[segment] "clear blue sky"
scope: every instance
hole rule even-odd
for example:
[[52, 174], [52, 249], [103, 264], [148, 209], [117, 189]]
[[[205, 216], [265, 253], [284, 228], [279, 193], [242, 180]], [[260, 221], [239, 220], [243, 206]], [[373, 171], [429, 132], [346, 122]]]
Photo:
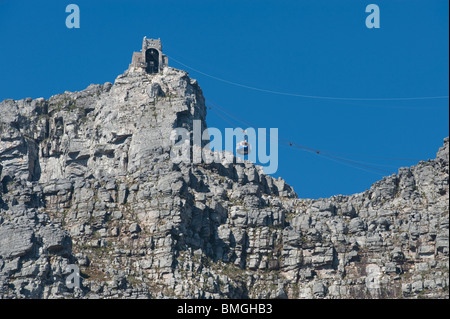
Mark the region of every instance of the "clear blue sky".
[[[133, 51], [139, 51], [143, 36], [163, 39], [163, 52], [189, 66], [219, 78], [262, 89], [299, 94], [330, 97], [375, 98], [448, 96], [449, 76], [449, 2], [445, 0], [369, 0], [252, 1], [248, 0], [132, 1], [24, 1], [0, 0], [0, 100], [45, 97], [67, 91], [80, 91], [92, 83], [111, 82], [128, 67]], [[397, 171], [398, 167], [415, 165], [415, 161], [383, 160], [373, 156], [421, 159], [433, 158], [449, 131], [449, 99], [390, 101], [353, 101], [303, 98], [266, 93], [228, 84], [187, 69], [192, 77], [198, 80], [208, 100], [260, 127], [277, 127], [280, 135], [299, 144], [322, 150], [371, 156], [367, 157], [343, 156], [348, 159], [383, 165], [378, 167], [388, 172], [364, 170], [350, 162], [338, 163], [329, 158], [279, 144], [279, 168], [274, 177], [282, 176], [301, 197], [316, 198], [364, 191], [383, 176]], [[365, 6], [373, 2], [380, 7], [381, 29], [368, 29], [365, 25]], [[67, 29], [65, 6], [76, 3], [81, 10], [81, 29]], [[211, 110], [207, 118], [208, 126], [224, 129], [231, 126]], [[181, 69], [187, 68], [169, 59], [169, 65]]]

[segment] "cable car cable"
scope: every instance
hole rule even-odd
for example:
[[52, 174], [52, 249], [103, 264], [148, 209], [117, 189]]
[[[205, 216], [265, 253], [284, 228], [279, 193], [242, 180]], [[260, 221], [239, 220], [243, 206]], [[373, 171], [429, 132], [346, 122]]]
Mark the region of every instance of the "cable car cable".
[[[381, 173], [379, 172], [391, 174], [393, 172], [385, 170], [373, 166], [396, 167], [398, 166], [378, 164], [359, 161], [354, 160], [334, 155], [332, 154], [344, 154], [341, 153], [325, 151], [317, 149], [294, 143], [290, 140], [283, 137], [279, 137], [279, 142], [282, 144], [291, 146], [320, 155], [335, 162], [341, 163], [351, 167], [360, 168], [365, 168], [364, 171], [373, 173], [375, 170], [379, 174]], [[225, 111], [216, 104], [214, 110], [217, 115], [233, 127], [237, 127], [236, 123], [234, 123], [230, 120], [225, 116], [232, 117], [236, 120], [240, 117], [234, 116], [227, 112], [226, 116], [220, 113], [225, 113]], [[250, 127], [255, 126], [247, 121], [240, 119], [240, 122], [246, 122], [246, 124], [250, 124]], [[375, 157], [378, 158], [388, 159], [403, 160], [407, 159]], [[358, 154], [351, 154], [355, 156], [358, 156]], [[281, 141], [285, 140], [286, 142]]]
[[333, 100], [352, 101], [400, 101], [421, 100], [444, 99], [448, 99], [450, 96], [436, 96], [414, 97], [403, 97], [381, 98], [366, 98], [344, 97], [320, 96], [300, 94], [295, 93], [283, 92], [273, 90], [269, 90], [255, 87], [231, 81], [215, 76], [209, 74], [201, 71], [195, 68], [189, 66], [170, 56], [166, 54], [168, 58], [187, 68], [192, 70], [198, 73], [213, 79], [232, 85], [252, 90], [268, 93], [287, 96], [307, 98], [314, 99]]

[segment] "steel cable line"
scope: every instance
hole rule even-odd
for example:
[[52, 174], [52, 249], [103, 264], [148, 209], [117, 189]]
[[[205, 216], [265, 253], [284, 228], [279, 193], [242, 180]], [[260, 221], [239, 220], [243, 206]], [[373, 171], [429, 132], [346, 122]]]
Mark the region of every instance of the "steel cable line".
[[[297, 148], [304, 149], [308, 151], [316, 153], [318, 155], [320, 155], [336, 159], [337, 160], [343, 161], [368, 168], [379, 171], [379, 172], [390, 173], [390, 171], [389, 171], [375, 167], [374, 166], [394, 167], [394, 166], [378, 164], [374, 163], [363, 162], [349, 159], [337, 156], [332, 155], [325, 152], [318, 151], [309, 149], [305, 149], [305, 147], [297, 145], [293, 143], [289, 143], [289, 146], [292, 146]], [[281, 142], [281, 144], [288, 145], [287, 143], [283, 142]]]
[[[357, 165], [380, 172], [390, 173], [389, 171], [380, 169], [371, 165], [388, 167], [386, 165], [376, 164], [352, 160], [335, 155], [341, 155], [358, 157], [375, 158], [388, 160], [415, 161], [420, 161], [416, 159], [373, 156], [357, 154], [342, 153], [320, 150], [294, 143], [290, 140], [279, 136], [279, 140], [284, 140], [288, 142], [280, 142], [283, 144], [309, 151], [336, 161], [344, 162], [353, 167]], [[292, 96], [323, 99], [332, 100], [363, 101], [389, 101], [412, 100], [439, 99], [448, 98], [448, 96], [422, 97], [402, 98], [350, 98], [334, 97], [314, 96], [302, 95], [262, 89], [253, 87], [230, 81], [208, 74], [185, 64], [172, 57], [167, 56], [171, 59], [187, 68], [204, 75], [217, 80], [230, 84], [246, 88], [264, 92]], [[216, 104], [217, 103], [207, 102], [213, 105], [217, 115], [233, 127], [238, 127], [232, 122], [226, 118], [226, 116], [251, 127], [256, 127], [249, 122], [227, 111]], [[223, 114], [222, 116], [219, 112]]]
[[[315, 149], [292, 143], [293, 142], [284, 142], [280, 141], [281, 144], [288, 145], [320, 155], [329, 159], [335, 159], [332, 161], [339, 162], [344, 162], [348, 164], [346, 165], [354, 167], [361, 166], [368, 169], [374, 170], [378, 172], [391, 173], [390, 171], [384, 170], [370, 165], [386, 166], [384, 165], [376, 164], [357, 161], [344, 158], [332, 155], [322, 151]], [[217, 115], [233, 127], [237, 127], [236, 124], [227, 119], [227, 118], [218, 112], [216, 112]], [[365, 172], [369, 170], [364, 169]], [[395, 166], [390, 166], [393, 167]]]
[[[398, 167], [396, 166], [379, 164], [353, 160], [339, 156], [333, 154], [344, 154], [346, 153], [341, 153], [325, 151], [317, 149], [294, 143], [290, 140], [283, 137], [279, 137], [280, 144], [286, 145], [320, 155], [335, 162], [341, 163], [351, 167], [361, 169], [364, 171], [374, 173], [375, 170], [377, 174], [385, 175], [383, 174], [390, 174], [393, 172], [386, 170], [382, 169], [374, 166], [390, 167], [394, 168]], [[218, 116], [229, 124], [233, 127], [238, 127], [237, 123], [236, 123], [226, 117], [232, 118], [236, 121], [245, 124], [250, 126], [248, 127], [256, 127], [249, 122], [241, 118], [226, 111], [215, 103], [207, 99], [206, 99], [214, 108], [210, 107], [208, 108], [214, 111]], [[406, 159], [392, 158], [373, 156], [376, 158], [384, 159], [407, 160], [411, 159]], [[358, 156], [358, 154], [351, 154], [354, 156]], [[370, 155], [365, 157], [371, 157]]]
[[[340, 161], [335, 159], [331, 157], [327, 157], [327, 159], [337, 163], [340, 164], [350, 167], [354, 168], [370, 173], [376, 174], [381, 176], [385, 176], [385, 174], [384, 173], [376, 172], [364, 168], [356, 165], [353, 165], [349, 163]], [[388, 174], [391, 174], [391, 172], [388, 172]]]
[[264, 89], [243, 84], [228, 80], [215, 76], [209, 74], [187, 65], [172, 57], [166, 54], [168, 58], [185, 67], [198, 73], [213, 79], [232, 85], [252, 90], [268, 93], [287, 96], [307, 98], [316, 99], [331, 100], [352, 101], [402, 101], [421, 100], [444, 99], [448, 99], [450, 96], [439, 96], [417, 97], [404, 97], [382, 98], [366, 98], [344, 97], [318, 96], [293, 93]]
[[[373, 155], [369, 155], [350, 153], [337, 152], [325, 150], [321, 150], [309, 147], [295, 143], [296, 146], [301, 148], [310, 150], [317, 153], [324, 153], [332, 155], [332, 154], [336, 155], [347, 156], [360, 157], [378, 159], [390, 160], [401, 161], [421, 161], [420, 159], [408, 158], [386, 157]], [[236, 115], [232, 114], [210, 100], [211, 99], [206, 99], [209, 103], [214, 106], [217, 110], [242, 123], [251, 127], [258, 127], [253, 124], [241, 118]], [[279, 136], [279, 139], [285, 141], [289, 143], [293, 143], [292, 140]], [[372, 164], [374, 165], [378, 165], [380, 164]], [[231, 122], [227, 121], [229, 124]], [[235, 125], [232, 126], [235, 127]]]

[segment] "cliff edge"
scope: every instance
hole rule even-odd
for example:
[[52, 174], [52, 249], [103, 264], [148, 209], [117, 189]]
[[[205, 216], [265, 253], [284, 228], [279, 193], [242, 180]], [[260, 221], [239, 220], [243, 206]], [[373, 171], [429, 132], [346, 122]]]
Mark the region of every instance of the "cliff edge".
[[[0, 298], [326, 298], [448, 298], [449, 164], [449, 138], [434, 158], [411, 167], [400, 168], [398, 173], [384, 178], [362, 193], [315, 200], [298, 198], [293, 189], [282, 180], [264, 174], [262, 168], [249, 162], [196, 164], [171, 161], [171, 131], [178, 126], [192, 132], [194, 120], [199, 120], [206, 129], [206, 109], [203, 94], [197, 82], [184, 71], [166, 67], [158, 74], [127, 71], [116, 79], [114, 84], [92, 85], [80, 92], [67, 92], [44, 99], [4, 100], [0, 105]], [[80, 269], [80, 287], [72, 287], [65, 282], [73, 269]]]

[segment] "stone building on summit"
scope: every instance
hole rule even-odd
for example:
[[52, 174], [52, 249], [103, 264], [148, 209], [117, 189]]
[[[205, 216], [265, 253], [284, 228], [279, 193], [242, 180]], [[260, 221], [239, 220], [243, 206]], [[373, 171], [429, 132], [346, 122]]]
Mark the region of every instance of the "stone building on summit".
[[140, 68], [144, 69], [148, 73], [159, 73], [164, 67], [168, 65], [168, 59], [166, 55], [162, 54], [162, 45], [160, 39], [148, 39], [144, 36], [143, 40], [141, 52], [133, 52], [132, 61], [129, 68]]

